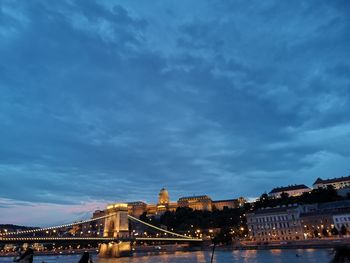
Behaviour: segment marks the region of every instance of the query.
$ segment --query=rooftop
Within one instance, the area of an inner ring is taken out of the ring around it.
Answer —
[[[346,181],[350,181],[350,174],[349,176],[334,178],[330,179],[326,179],[324,180],[320,178],[317,178],[313,185],[318,184],[326,184],[340,182]]]
[[[310,189],[310,188],[303,184],[299,184],[301,185],[291,185],[284,187],[278,187],[271,190],[269,194],[271,194],[276,193],[289,191],[303,189]]]
[[[197,196],[191,196],[178,198],[180,199],[177,201],[184,201],[197,199],[201,200],[206,199],[212,199],[208,196],[206,195],[201,195]]]
[[[299,206],[296,205],[290,205],[286,206],[278,207],[269,208],[271,207],[265,208],[260,208],[254,211],[246,213],[251,215],[256,214],[271,214],[275,213],[286,212],[292,209],[294,210],[295,209]]]
[[[136,201],[132,202],[129,202],[126,204],[134,206],[139,205],[146,205],[146,203],[141,201]]]
[[[238,200],[236,199],[229,199],[225,200],[217,200],[213,201],[213,203],[226,202],[238,202]]]

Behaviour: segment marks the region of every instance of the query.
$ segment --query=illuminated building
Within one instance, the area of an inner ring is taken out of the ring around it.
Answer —
[[[255,241],[260,242],[278,241],[289,240],[297,240],[304,239],[300,218],[300,212],[298,207],[292,206],[282,207],[259,209],[255,211],[246,214],[247,218],[247,222],[249,234],[250,238]]]
[[[175,211],[179,207],[188,207],[194,210],[203,210],[212,211],[213,209],[222,210],[225,208],[231,209],[240,207],[245,204],[246,200],[242,197],[237,199],[221,200],[213,201],[209,196],[205,195],[184,197],[179,198],[177,202],[171,202],[170,199],[169,193],[166,188],[162,188],[158,195],[158,200],[157,204],[148,204],[144,202],[140,201],[132,202],[127,203],[128,210],[128,214],[135,217],[139,217],[144,213],[148,216],[158,216],[162,215],[165,211]],[[105,211],[96,210],[93,217],[99,217],[101,213],[104,213]]]
[[[341,177],[337,178],[327,179],[324,180],[320,178],[317,178],[313,185],[314,190],[315,189],[320,188],[325,188],[328,186],[333,186],[335,190],[336,189],[339,189],[350,186],[350,176],[345,176],[347,177]]]
[[[284,187],[278,187],[273,189],[269,192],[269,196],[271,196],[277,198],[281,197],[281,194],[284,193],[288,194],[290,196],[299,196],[306,192],[310,192],[311,190],[310,188],[303,184],[299,184],[301,185],[291,185]]]
[[[159,215],[165,212],[166,211],[175,211],[177,207],[177,203],[174,203],[170,202],[169,194],[167,190],[164,188],[162,188],[158,196],[158,203],[156,207],[156,214]]]
[[[159,193],[158,196],[158,203],[156,204],[147,204],[141,201],[133,202],[129,202],[128,205],[128,213],[133,216],[138,217],[144,213],[148,215],[160,215],[164,213],[166,211],[175,211],[177,207],[177,203],[170,202],[169,194],[167,190],[164,188],[162,188]]]
[[[178,206],[181,207],[188,207],[193,209],[194,210],[206,210],[211,211],[212,209],[212,200],[209,196],[205,195],[200,195],[202,196],[195,196],[185,197],[181,197],[178,201]]]
[[[249,233],[252,240],[259,242],[263,242],[289,240],[308,239],[331,236],[334,231],[334,227],[339,233],[343,225],[349,232],[350,228],[350,200],[342,200],[344,201],[339,201],[315,204],[298,205],[293,205],[271,208],[260,209],[246,214]]]
[[[158,199],[158,205],[168,205],[170,201],[169,200],[169,195],[168,191],[164,188],[163,187],[160,191]]]
[[[334,225],[337,229],[339,232],[341,229],[343,225],[347,230],[348,232],[350,229],[350,211],[347,212],[349,213],[344,213],[333,215],[332,220],[333,218]]]
[[[136,201],[138,202],[131,202],[127,203],[128,205],[128,214],[137,217],[141,216],[143,213],[147,211],[147,204],[141,201]]]
[[[301,212],[300,217],[303,230],[304,236],[307,239],[313,238],[317,238],[321,236],[323,231],[331,232],[329,231],[333,228],[332,211],[327,211],[319,208],[318,204],[310,204],[301,206]]]
[[[225,209],[232,209],[237,208],[243,206],[246,202],[246,200],[242,197],[241,197],[237,199],[224,200],[220,200],[212,201],[212,209],[222,210]]]
[[[300,216],[303,229],[306,238],[315,238],[326,235],[331,236],[331,229],[336,228],[339,232],[343,224],[350,231],[350,200],[342,200],[344,201],[339,201],[308,205],[303,205]]]

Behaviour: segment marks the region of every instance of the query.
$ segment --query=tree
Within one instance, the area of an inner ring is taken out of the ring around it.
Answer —
[[[346,235],[347,233],[347,228],[343,225],[342,224],[340,231],[341,235]]]
[[[230,229],[226,228],[222,228],[218,234],[216,235],[215,239],[217,243],[220,243],[228,245],[229,244],[232,242],[232,235],[230,231]]]
[[[340,234],[339,233],[339,232],[337,228],[333,227],[331,230],[331,234],[335,236]]]
[[[328,236],[328,232],[326,228],[323,228],[322,230],[322,234],[325,238],[326,237]]]
[[[284,192],[283,191],[280,195],[281,199],[284,200],[288,200],[289,196],[289,194]]]
[[[269,199],[269,197],[267,193],[263,193],[265,194],[262,194],[260,198],[260,202],[262,202],[263,203],[268,201]]]

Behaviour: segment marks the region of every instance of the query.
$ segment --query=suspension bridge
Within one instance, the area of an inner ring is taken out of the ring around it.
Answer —
[[[128,214],[127,205],[125,204],[115,204],[107,207],[105,215],[86,220],[79,221],[71,223],[48,227],[11,232],[0,233],[0,244],[7,244],[14,243],[18,244],[25,243],[54,243],[59,242],[63,243],[76,242],[96,242],[100,244],[100,256],[105,257],[117,257],[131,251],[131,244],[136,241],[145,242],[149,241],[162,242],[199,242],[204,241],[200,238],[195,238],[161,228],[139,219]],[[103,234],[98,236],[45,236],[45,233],[58,233],[60,229],[66,229],[81,225],[97,222],[104,222]],[[129,221],[132,221],[154,230],[163,235],[164,236],[148,237],[140,237],[130,234]]]

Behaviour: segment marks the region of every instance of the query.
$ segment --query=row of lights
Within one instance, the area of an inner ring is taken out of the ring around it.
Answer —
[[[92,237],[77,237],[71,238],[53,237],[21,237],[17,238],[0,238],[0,241],[28,241],[47,240],[98,240],[111,241],[115,240],[114,238],[110,238]]]
[[[185,241],[183,240],[188,241],[202,241],[202,239],[196,238],[190,238],[186,237],[188,238],[136,238],[136,240],[141,241],[146,241],[150,240],[153,241],[151,240],[158,241]]]
[[[5,233],[0,233],[0,237],[2,235],[14,235],[31,233],[44,231],[57,229],[60,228],[64,228],[87,223],[94,221],[95,221],[109,217],[114,215],[116,213],[112,213],[114,214],[111,214],[95,218],[87,220],[85,220],[73,223],[50,227],[45,228],[28,230],[15,232],[7,232],[6,228],[5,231]]]
[[[166,233],[176,236],[187,239],[191,238],[185,235],[178,234],[167,230],[163,229],[160,228],[143,221],[132,216],[128,215],[129,218],[136,221],[153,228],[163,232]]]

